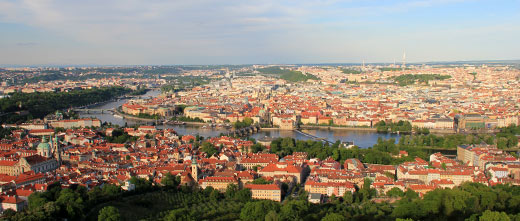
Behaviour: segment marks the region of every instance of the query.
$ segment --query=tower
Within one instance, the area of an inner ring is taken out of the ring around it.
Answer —
[[[52,146],[54,154],[55,159],[58,161],[58,165],[61,165],[61,153],[59,143],[58,137],[59,136],[55,135],[54,140],[52,143]]]
[[[403,57],[402,70],[404,71],[406,68],[406,53],[404,50]]]
[[[193,157],[191,163],[191,175],[193,179],[197,182],[198,182],[198,165],[196,160],[195,157]]]

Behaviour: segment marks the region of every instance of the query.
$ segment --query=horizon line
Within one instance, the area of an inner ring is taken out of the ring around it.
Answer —
[[[31,68],[36,67],[104,67],[127,67],[150,66],[239,66],[262,65],[360,65],[364,63],[366,65],[387,65],[394,64],[394,62],[368,62],[321,62],[313,63],[309,62],[305,63],[253,63],[231,64],[220,63],[206,64],[0,64],[0,68],[14,68],[27,67]],[[450,60],[440,61],[429,61],[411,62],[407,62],[407,65],[429,64],[436,63],[443,64],[458,63],[462,63],[466,62],[471,63],[516,63],[520,64],[520,59],[497,59],[495,60],[456,60],[448,61]],[[402,63],[396,61],[395,65],[401,65]]]

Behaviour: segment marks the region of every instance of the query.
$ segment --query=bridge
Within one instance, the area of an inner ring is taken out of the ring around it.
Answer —
[[[114,112],[114,109],[72,109],[73,111],[78,112],[84,112],[88,114],[91,113],[101,113],[110,112]]]
[[[244,128],[236,129],[227,133],[226,135],[229,136],[242,137],[250,135],[260,131],[260,126],[256,125],[252,125]]]
[[[327,140],[328,139],[318,137],[311,134],[306,133],[301,131],[302,130],[292,130],[294,131],[305,136],[318,141],[322,141],[330,144],[334,144],[335,142]]]

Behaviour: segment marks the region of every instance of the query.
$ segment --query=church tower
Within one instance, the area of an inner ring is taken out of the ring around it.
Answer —
[[[199,168],[196,160],[194,156],[191,162],[191,175],[193,179],[197,182],[198,182],[198,176],[199,176],[198,172]]]
[[[58,165],[61,165],[61,153],[59,140],[57,135],[56,134],[52,143],[52,147],[54,156],[57,161],[58,161]]]

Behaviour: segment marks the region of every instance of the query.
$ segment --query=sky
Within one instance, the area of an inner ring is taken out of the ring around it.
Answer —
[[[343,0],[111,0],[0,0],[0,65],[163,65],[186,64],[267,64],[342,63],[401,62],[405,51],[407,62],[483,60],[520,60],[520,0]]]

